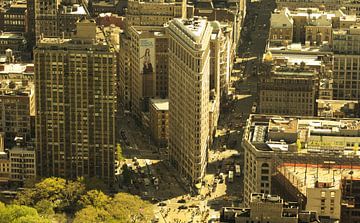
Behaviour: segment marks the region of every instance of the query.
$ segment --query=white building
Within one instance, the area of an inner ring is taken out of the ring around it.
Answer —
[[[195,17],[192,19],[175,19],[170,22],[167,30],[169,37],[169,143],[169,153],[171,163],[179,170],[180,174],[193,184],[200,182],[205,173],[207,161],[207,151],[209,144],[209,108],[210,56],[210,41],[212,30],[211,26],[206,19],[199,17]]]

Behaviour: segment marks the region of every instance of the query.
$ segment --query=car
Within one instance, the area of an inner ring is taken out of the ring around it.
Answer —
[[[157,205],[160,206],[162,207],[168,205],[164,202],[161,202]]]
[[[151,198],[151,203],[153,203],[154,204],[159,202],[160,201],[156,198]]]
[[[176,202],[178,203],[186,203],[186,200],[185,199],[181,199]]]
[[[178,207],[179,210],[183,210],[188,209],[188,207],[184,205],[182,205]]]

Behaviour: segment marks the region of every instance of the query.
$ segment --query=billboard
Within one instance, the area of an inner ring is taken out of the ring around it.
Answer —
[[[155,73],[155,39],[153,38],[148,38],[144,39],[140,39],[139,45],[140,57],[140,73],[144,75],[150,75]]]

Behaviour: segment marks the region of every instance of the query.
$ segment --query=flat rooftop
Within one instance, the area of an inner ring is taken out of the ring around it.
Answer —
[[[34,94],[34,86],[33,82],[26,80],[21,81],[5,80],[0,80],[0,96],[30,96]]]
[[[169,109],[169,100],[167,99],[151,99],[151,103],[155,108],[157,110],[164,111],[168,111]]]
[[[302,153],[329,153],[341,155],[354,155],[360,157],[360,153],[358,149],[360,146],[360,119],[341,119],[331,118],[309,117],[284,117],[272,115],[265,115],[258,114],[250,116],[246,129],[245,140],[248,140],[257,150],[264,151],[276,151],[280,150],[285,152]]]
[[[186,19],[174,18],[173,20],[177,27],[181,29],[188,37],[193,40],[193,41],[198,43],[202,38],[205,32],[207,24],[207,20],[206,18],[198,17],[194,17],[190,19]]]
[[[360,180],[360,166],[340,165],[333,165],[330,163],[311,164],[291,163],[283,163],[282,165],[277,167],[278,171],[298,189],[302,194],[306,195],[306,188],[328,188],[339,189],[341,186],[341,179],[347,179]]]
[[[22,34],[13,32],[4,32],[0,33],[0,39],[14,39],[25,40],[25,38]]]

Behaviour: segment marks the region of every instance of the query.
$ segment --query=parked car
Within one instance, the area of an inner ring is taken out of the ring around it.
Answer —
[[[186,203],[186,200],[185,199],[181,199],[176,202],[178,203]]]
[[[183,210],[188,209],[188,207],[184,205],[182,205],[178,207],[179,210]]]

